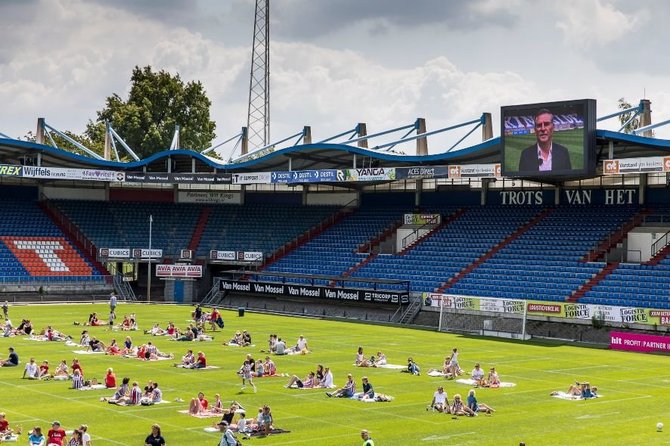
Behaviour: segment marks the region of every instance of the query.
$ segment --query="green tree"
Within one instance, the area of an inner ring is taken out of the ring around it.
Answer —
[[[107,120],[117,132],[141,159],[169,148],[174,133],[175,125],[180,125],[180,148],[199,150],[209,147],[215,136],[215,122],[210,120],[210,111],[211,102],[206,95],[203,85],[198,81],[184,83],[178,74],[173,75],[165,71],[154,72],[150,65],[142,68],[136,66],[132,71],[130,92],[126,102],[117,94],[107,97],[104,109],[97,112],[96,122],[89,121],[84,135],[95,145],[104,144],[104,124]]]
[[[625,133],[632,133],[632,131],[640,127],[641,120],[639,115],[637,116],[629,122],[634,113],[633,111],[622,114],[618,116],[622,126],[627,122],[629,123],[624,126],[623,131]],[[632,105],[622,97],[618,101],[618,109],[623,110],[628,109],[632,107]]]

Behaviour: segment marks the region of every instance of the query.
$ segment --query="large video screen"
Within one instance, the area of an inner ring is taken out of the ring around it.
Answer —
[[[592,99],[566,101],[501,107],[501,126],[502,172],[504,176],[555,179],[575,178],[591,176],[595,173],[595,143],[596,101]]]

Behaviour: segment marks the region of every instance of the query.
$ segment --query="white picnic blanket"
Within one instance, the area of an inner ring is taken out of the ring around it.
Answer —
[[[98,352],[99,351],[81,350],[75,350],[72,352],[81,355],[88,355],[105,354],[105,352],[104,351]]]
[[[584,400],[581,395],[573,395],[562,391],[558,391],[556,392],[552,392],[551,396],[555,398],[557,398],[565,400]],[[603,396],[599,394],[594,397],[597,398],[601,397]],[[588,398],[586,399],[590,399],[592,398]]]
[[[468,379],[456,379],[455,382],[468,385],[475,385],[476,381],[472,379],[466,378]],[[504,388],[515,387],[516,385],[515,383],[507,382],[501,382],[499,386],[498,387]]]

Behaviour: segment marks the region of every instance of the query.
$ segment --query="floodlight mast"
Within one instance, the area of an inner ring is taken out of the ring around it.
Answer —
[[[248,139],[252,149],[267,146],[270,139],[270,72],[269,47],[270,43],[269,30],[269,8],[270,0],[256,0],[253,41],[251,59],[247,125],[248,131]],[[247,154],[247,150],[243,145],[241,155]]]

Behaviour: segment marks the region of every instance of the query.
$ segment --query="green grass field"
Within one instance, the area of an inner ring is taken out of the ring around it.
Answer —
[[[169,404],[144,407],[119,407],[98,401],[113,392],[106,390],[82,391],[68,390],[69,382],[21,380],[22,368],[0,368],[0,411],[5,411],[12,426],[21,425],[25,431],[38,424],[45,430],[55,418],[68,430],[82,423],[87,423],[95,445],[142,445],[151,424],[158,421],[169,446],[216,445],[219,435],[202,430],[216,419],[199,419],[178,413],[198,391],[203,391],[211,402],[219,392],[225,401],[238,400],[247,408],[250,419],[262,403],[271,406],[276,426],[292,431],[286,434],[245,440],[243,444],[270,445],[360,445],[359,429],[369,429],[377,445],[518,445],[521,440],[528,445],[637,445],[670,444],[670,432],[656,432],[656,423],[661,420],[670,428],[667,404],[670,394],[670,357],[628,353],[557,343],[517,342],[461,336],[421,330],[248,313],[243,318],[224,310],[225,329],[216,333],[214,342],[184,343],[130,332],[135,343],[153,340],[161,350],[180,356],[189,348],[206,352],[210,364],[222,367],[215,370],[191,371],[171,367],[172,361],[149,362],[96,355],[79,356],[87,378],[102,378],[107,367],[113,367],[119,379],[126,375],[144,385],[148,380],[158,381]],[[271,332],[293,343],[300,333],[306,336],[313,351],[310,355],[275,357],[279,372],[304,376],[319,363],[333,368],[336,384],[343,385],[347,373],[353,373],[360,390],[360,377],[366,374],[377,391],[396,397],[389,403],[364,403],[352,400],[328,398],[322,390],[286,390],[286,378],[257,379],[258,393],[240,392],[240,379],[234,374],[249,351],[258,360]],[[469,386],[424,375],[430,367],[440,367],[445,356],[453,347],[459,347],[461,367],[469,373],[475,362],[498,368],[502,380],[517,383],[515,388],[477,389],[478,400],[496,408],[495,415],[458,419],[425,410],[437,385],[443,385],[451,400],[454,394],[468,395]],[[15,325],[24,317],[31,318],[38,329],[50,324],[78,339],[82,326],[73,326],[72,321],[84,321],[92,310],[105,315],[106,305],[12,306],[9,314]],[[0,352],[6,353],[9,346],[15,347],[23,365],[32,355],[39,361],[48,359],[53,369],[61,359],[73,360],[73,348],[60,343],[37,342],[19,338],[0,338]],[[193,307],[122,304],[117,310],[119,315],[136,311],[141,330],[171,320],[184,327]],[[353,364],[357,346],[361,345],[368,356],[380,349],[386,353],[390,363],[404,364],[411,355],[424,370],[420,377],[388,369],[356,369]],[[564,390],[575,380],[587,380],[600,387],[601,398],[585,401],[565,401],[548,396],[551,390]],[[252,334],[255,348],[236,348],[220,345],[237,330],[248,329]],[[92,326],[91,333],[106,342],[113,338],[122,341],[126,334]],[[24,437],[18,444],[27,444]]]
[[[570,153],[571,167],[576,170],[584,168],[583,147],[584,129],[572,129],[574,130],[555,131],[553,141],[566,147]],[[530,134],[526,135],[505,136],[505,169],[510,172],[514,172],[518,171],[521,154],[524,149],[536,143],[536,138],[535,134]]]

